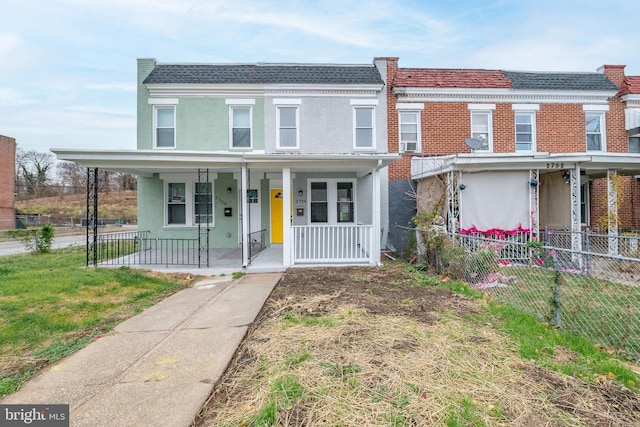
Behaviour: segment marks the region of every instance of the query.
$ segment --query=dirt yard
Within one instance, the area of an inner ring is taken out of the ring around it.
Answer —
[[[486,313],[483,300],[466,298],[441,288],[417,285],[416,276],[399,262],[378,268],[289,269],[273,292],[195,425],[202,426],[523,426],[640,426],[640,399],[637,395],[612,381],[587,382],[542,368],[538,363],[521,358],[513,341],[501,331],[495,320]],[[566,361],[575,357],[568,349],[556,347],[552,357]]]

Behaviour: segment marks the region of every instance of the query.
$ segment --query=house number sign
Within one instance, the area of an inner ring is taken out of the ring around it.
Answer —
[[[549,169],[563,169],[564,167],[564,163],[558,162],[550,162],[546,163],[546,168]]]

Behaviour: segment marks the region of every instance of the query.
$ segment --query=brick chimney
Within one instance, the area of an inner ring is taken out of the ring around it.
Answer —
[[[612,82],[621,89],[625,77],[624,70],[627,65],[604,65],[598,68],[598,72],[603,74]]]

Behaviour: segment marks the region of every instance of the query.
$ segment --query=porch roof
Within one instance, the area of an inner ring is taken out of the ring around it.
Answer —
[[[552,153],[539,152],[526,154],[514,153],[467,153],[441,156],[413,157],[411,167],[411,178],[416,180],[433,176],[452,171],[465,171],[469,172],[511,170],[526,170],[537,169],[542,173],[575,168],[577,166],[587,175],[594,178],[606,176],[607,170],[615,170],[624,175],[640,176],[640,154],[624,153]]]
[[[367,172],[374,168],[383,168],[401,157],[396,153],[359,153],[313,154],[291,153],[186,151],[136,150],[92,150],[54,148],[50,149],[60,160],[76,162],[84,167],[105,169],[111,171],[129,173],[141,176],[150,176],[154,173],[163,172],[190,172],[196,169],[214,169],[221,172],[235,172],[243,166],[276,173],[287,167],[294,171],[302,171],[312,169],[316,171],[342,171]]]

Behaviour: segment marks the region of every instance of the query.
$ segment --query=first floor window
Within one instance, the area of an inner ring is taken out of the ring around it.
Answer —
[[[354,222],[353,189],[353,182],[337,182],[337,222],[341,223],[344,222],[350,223]]]
[[[154,109],[155,115],[154,119],[155,127],[155,147],[160,148],[175,148],[175,107],[171,106],[158,106]]]
[[[515,115],[516,151],[533,151],[534,143],[534,120],[535,116],[534,113],[528,112],[517,112]]]
[[[210,224],[213,220],[212,197],[213,197],[212,190],[212,182],[195,182],[194,201],[195,224],[202,223]]]
[[[169,183],[167,187],[168,192],[167,203],[167,225],[186,225],[186,187],[185,183]]]
[[[350,180],[332,179],[328,179],[324,181],[312,181],[310,184],[310,223],[327,223],[331,224],[342,223],[355,223],[355,182]]]
[[[589,183],[588,182],[581,184],[580,189],[581,194],[580,205],[580,216],[581,224],[589,225]]]
[[[374,148],[374,107],[354,107],[354,114],[355,148]]]
[[[587,147],[587,151],[604,151],[603,123],[603,115],[598,113],[594,114],[586,114],[586,129]]]
[[[491,128],[491,112],[483,111],[473,111],[471,114],[471,137],[481,141],[481,146],[476,150],[491,151],[492,126]]]
[[[328,199],[327,182],[311,182],[311,192],[310,221],[313,223],[324,223],[328,222]]]
[[[199,224],[212,224],[214,219],[213,206],[213,182],[198,182],[194,180],[185,180],[180,182],[171,182],[165,181],[165,194],[166,200],[165,225],[170,226],[195,226]]]

